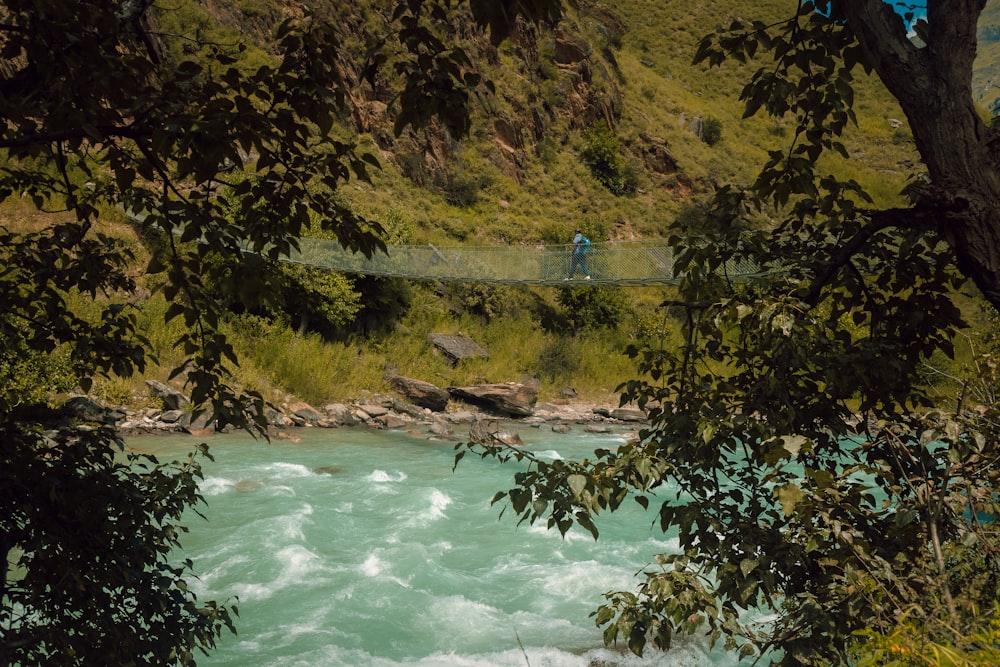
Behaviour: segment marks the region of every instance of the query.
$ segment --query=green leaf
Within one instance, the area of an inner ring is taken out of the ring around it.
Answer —
[[[579,499],[586,488],[588,480],[586,476],[578,474],[572,474],[567,477],[567,482],[574,496]]]
[[[759,564],[759,559],[755,559],[745,558],[740,563],[740,570],[744,576],[748,576]]]
[[[789,517],[794,514],[796,506],[805,498],[805,494],[800,487],[792,483],[789,483],[776,488],[774,492],[775,496],[778,500],[786,517]]]

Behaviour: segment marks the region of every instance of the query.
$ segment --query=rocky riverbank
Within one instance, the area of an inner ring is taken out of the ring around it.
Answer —
[[[269,438],[296,439],[295,429],[358,427],[403,430],[424,433],[430,438],[520,444],[518,430],[526,428],[544,428],[563,433],[578,430],[600,433],[637,428],[647,420],[645,413],[637,409],[588,405],[567,398],[551,402],[537,402],[533,388],[519,383],[453,388],[444,401],[441,390],[428,400],[420,398],[427,394],[427,386],[417,386],[417,400],[408,400],[404,383],[394,382],[393,386],[400,389],[400,395],[372,394],[353,401],[316,406],[302,402],[270,407],[267,412]],[[189,433],[196,436],[209,435],[217,430],[210,414],[194,418],[190,400],[178,390],[154,381],[146,381],[152,393],[163,406],[136,409],[104,407],[86,397],[72,397],[63,409],[69,416],[103,422],[113,421],[122,436],[161,433]]]
[[[561,434],[576,430],[595,433],[635,430],[647,421],[646,414],[638,409],[588,405],[567,398],[552,402],[537,402],[533,388],[518,383],[452,388],[445,401],[440,394],[428,400],[408,400],[400,383],[393,384],[402,391],[400,395],[372,394],[351,402],[333,403],[318,407],[300,401],[267,408],[268,438],[295,440],[297,428],[371,428],[425,434],[429,439],[493,443],[515,445],[521,444],[520,431],[527,428],[545,428]],[[186,433],[204,438],[218,430],[210,413],[196,416],[189,399],[178,390],[154,381],[147,381],[150,390],[162,406],[137,409],[104,406],[86,396],[75,396],[66,401],[60,412],[65,418],[113,425],[123,437],[161,433]],[[421,397],[427,388],[418,386]]]

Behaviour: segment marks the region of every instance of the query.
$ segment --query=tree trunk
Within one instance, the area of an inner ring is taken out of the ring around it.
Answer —
[[[999,134],[981,119],[973,101],[971,86],[972,68],[976,53],[976,29],[985,0],[929,0],[928,5],[927,45],[923,47],[910,40],[901,17],[883,0],[844,0],[839,6],[880,78],[899,102],[911,129],[918,150],[927,168],[930,182],[926,197],[916,206],[934,210],[941,236],[954,248],[959,269],[973,280],[993,306],[1000,311],[1000,166],[994,144]]]

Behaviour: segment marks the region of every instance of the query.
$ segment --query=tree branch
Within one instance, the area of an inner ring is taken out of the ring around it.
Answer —
[[[876,234],[890,228],[914,230],[933,231],[938,229],[943,215],[948,212],[944,207],[916,207],[912,208],[898,208],[875,211],[869,214],[869,224],[839,247],[827,263],[818,270],[803,301],[812,306],[817,305],[821,292],[835,274],[850,262]]]

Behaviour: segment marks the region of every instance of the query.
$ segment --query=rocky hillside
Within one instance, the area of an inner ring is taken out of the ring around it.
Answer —
[[[743,119],[737,93],[751,70],[730,64],[711,70],[690,65],[698,40],[716,26],[751,11],[737,3],[668,0],[582,1],[557,27],[516,26],[509,40],[495,47],[465,14],[453,15],[448,38],[458,38],[475,66],[494,87],[481,86],[470,134],[456,137],[441,125],[395,135],[393,125],[400,85],[393,68],[403,48],[392,48],[393,29],[385,3],[325,1],[313,4],[342,30],[343,49],[339,65],[346,83],[350,110],[343,129],[376,152],[385,168],[372,189],[362,184],[343,190],[359,212],[379,220],[395,236],[391,241],[480,243],[567,242],[573,227],[584,226],[596,241],[663,235],[667,224],[705,200],[719,183],[748,182],[766,152],[789,131],[786,120]],[[898,111],[876,82],[860,81],[862,124],[852,142],[861,149],[854,159],[862,183],[870,179],[878,196],[895,197],[914,161]],[[185,0],[160,16],[168,30],[197,31],[223,44],[241,37],[252,44],[251,57],[267,56],[267,27],[301,11],[299,0]],[[786,16],[796,4],[787,0],[753,2],[752,14],[765,20]],[[602,180],[587,164],[588,150],[612,159],[614,173]],[[370,44],[389,44],[387,60],[374,68],[368,58]]]
[[[751,4],[673,0],[581,0],[557,27],[517,26],[510,39],[496,46],[463,15],[453,15],[450,30],[493,88],[480,88],[469,133],[459,136],[438,125],[397,135],[393,126],[400,84],[394,71],[399,45],[376,70],[369,67],[369,47],[393,36],[387,2],[318,0],[310,4],[330,17],[341,32],[342,48],[337,65],[346,84],[347,108],[338,133],[376,155],[383,167],[368,183],[352,181],[338,190],[348,207],[388,229],[388,243],[507,244],[568,243],[577,227],[595,241],[662,237],[675,220],[698,223],[713,192],[720,184],[749,184],[771,149],[788,146],[793,129],[790,119],[744,118],[738,92],[754,67],[729,63],[714,69],[690,65],[700,37],[742,13],[769,20],[794,12],[793,0],[763,0]],[[538,378],[546,401],[569,386],[601,401],[635,370],[621,352],[631,342],[669,334],[670,324],[656,307],[664,300],[662,290],[649,288],[570,290],[479,285],[427,284],[354,277],[332,293],[354,290],[360,309],[347,324],[320,329],[316,312],[308,331],[294,305],[271,312],[236,313],[230,327],[241,362],[240,380],[280,404],[288,394],[320,405],[364,390],[383,391],[386,368],[445,387]],[[187,54],[213,48],[230,48],[252,69],[271,57],[268,34],[283,18],[302,13],[300,0],[179,0],[161,4],[156,20],[163,32],[198,36],[177,46]],[[858,126],[845,138],[852,160],[841,165],[881,203],[894,202],[918,160],[899,110],[877,81],[857,80]],[[489,349],[490,358],[453,366],[435,354],[427,334],[465,332]],[[175,356],[167,332],[153,333],[163,370],[154,376],[165,380]],[[127,402],[127,393],[147,394],[146,387],[109,383],[100,386],[111,402]],[[160,327],[159,301],[147,303],[149,327]],[[315,277],[292,276],[298,286]]]

